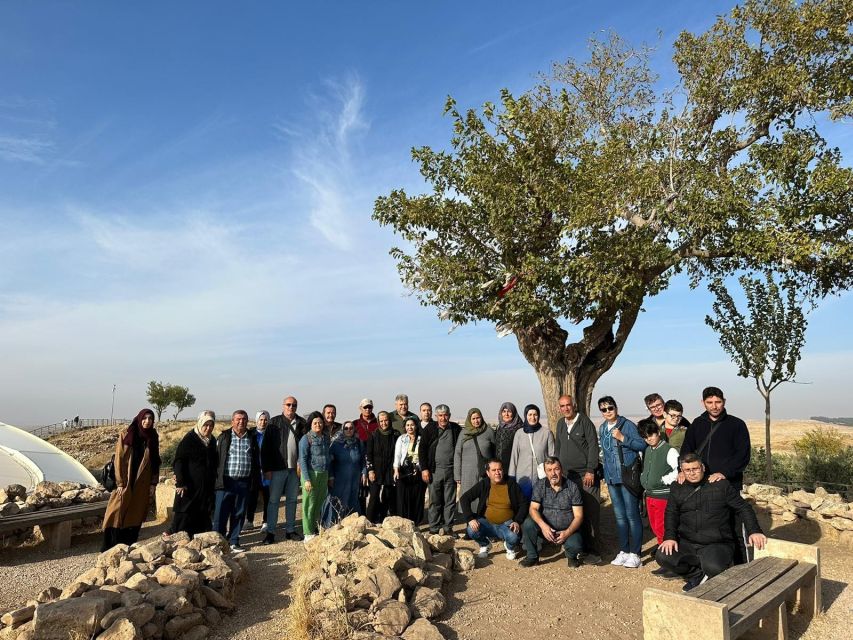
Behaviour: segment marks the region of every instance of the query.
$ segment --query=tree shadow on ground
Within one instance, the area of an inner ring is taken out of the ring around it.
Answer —
[[[458,640],[458,633],[448,625],[447,626],[446,621],[463,606],[463,601],[458,595],[466,591],[469,577],[462,573],[454,572],[451,581],[445,585],[442,590],[446,600],[446,605],[445,609],[440,616],[430,621],[439,629],[444,638],[451,640]]]

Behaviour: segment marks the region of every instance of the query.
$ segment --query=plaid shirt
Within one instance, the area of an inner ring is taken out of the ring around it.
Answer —
[[[251,471],[251,459],[250,436],[247,431],[242,438],[233,433],[231,439],[225,465],[225,476],[236,478],[249,478]]]

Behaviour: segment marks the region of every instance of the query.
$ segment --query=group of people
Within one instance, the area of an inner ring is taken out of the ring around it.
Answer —
[[[334,404],[301,418],[295,397],[285,397],[280,415],[258,412],[252,429],[246,411],[234,411],[230,427],[214,438],[215,413],[205,410],[177,447],[174,460],[176,490],[172,530],[195,534],[215,528],[239,550],[241,531],[254,527],[255,512],[260,511],[264,545],[275,542],[281,497],[285,499],[284,534],[290,541],[307,539],[350,513],[360,513],[376,524],[390,514],[405,517],[420,525],[425,518],[430,533],[451,534],[455,523],[465,524],[465,535],[480,543],[479,556],[487,557],[493,541],[502,541],[508,559],[516,559],[519,542],[524,550],[523,567],[536,565],[544,541],[562,546],[569,566],[601,563],[600,488],[604,481],[613,506],[619,549],[611,564],[628,568],[639,568],[643,533],[641,500],[657,542],[655,575],[684,578],[687,590],[744,558],[747,543],[761,547],[765,540],[751,507],[740,496],[751,443],[745,422],[727,413],[722,390],[708,386],[701,395],[705,411],[690,424],[681,403],[652,393],[644,398],[651,415],[637,424],[620,415],[614,398],[605,395],[596,403],[603,420],[597,428],[568,395],[559,398],[560,417],[554,432],[540,423],[540,408],[530,403],[521,414],[512,402],[501,404],[496,428],[489,427],[480,408],[468,410],[463,426],[452,420],[448,405],[421,403],[418,416],[409,411],[409,397],[399,393],[393,410],[375,413],[372,399],[361,400],[357,419],[338,423]],[[105,547],[135,541],[159,476],[160,459],[153,412],[144,408],[121,435],[115,449],[116,485],[105,518]],[[296,531],[296,504],[300,488],[302,497],[302,533]]]

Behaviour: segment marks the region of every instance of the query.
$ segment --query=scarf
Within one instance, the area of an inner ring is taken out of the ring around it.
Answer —
[[[155,417],[153,411],[147,408],[139,411],[137,415],[132,421],[123,440],[125,446],[132,447],[136,438],[140,438],[145,444],[151,454],[152,460],[159,449],[159,439],[157,431],[153,426],[147,430],[142,428],[141,423],[148,414],[154,421]]]
[[[530,410],[535,410],[541,417],[541,413],[539,407],[533,404],[528,404],[524,410],[524,422],[523,429],[524,433],[532,434],[538,431],[542,426],[540,422],[538,422],[534,425],[530,425],[527,421],[527,415]]]
[[[264,410],[263,410],[256,413],[255,423],[257,426],[260,417],[265,416],[267,417],[268,424],[270,419],[270,413]]]
[[[479,414],[482,418],[482,412],[477,408],[471,408],[468,412],[465,423],[463,433],[463,442],[475,438],[484,432],[487,427],[485,420],[483,420],[481,426],[478,428],[474,427],[470,418],[475,414]]]
[[[498,430],[511,430],[513,433],[524,426],[524,422],[519,415],[516,406],[510,402],[505,402],[500,406],[498,418]],[[504,422],[503,419],[502,414],[505,409],[509,409],[513,415],[512,419],[508,422]]]
[[[202,432],[202,427],[208,420],[213,420],[215,424],[215,414],[210,411],[203,411],[199,416],[194,431],[206,446],[210,443],[212,436],[205,436]]]

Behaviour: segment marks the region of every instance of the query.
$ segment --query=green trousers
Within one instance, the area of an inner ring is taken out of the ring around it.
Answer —
[[[310,492],[306,491],[303,476],[302,491],[302,522],[304,535],[309,535],[318,533],[318,524],[320,519],[322,507],[328,493],[328,472],[321,472],[309,471],[309,479],[313,488]]]

